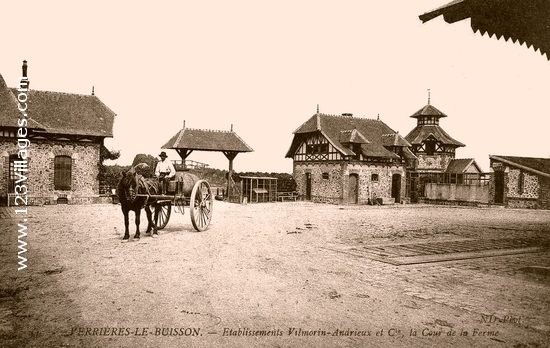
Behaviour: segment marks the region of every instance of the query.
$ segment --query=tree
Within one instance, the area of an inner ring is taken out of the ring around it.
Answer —
[[[145,154],[137,154],[134,158],[134,159],[132,163],[132,167],[140,163],[145,163],[149,166],[148,167],[144,169],[138,171],[139,173],[140,174],[147,178],[150,178],[154,176],[154,171],[156,167],[157,162],[158,162],[157,158],[151,155]]]
[[[120,150],[111,150],[107,149],[104,145],[101,145],[100,150],[99,162],[98,169],[98,179],[100,186],[104,186],[115,187],[117,182],[118,182],[118,178],[113,177],[112,170],[108,169],[104,162],[106,160],[117,160],[120,156]]]

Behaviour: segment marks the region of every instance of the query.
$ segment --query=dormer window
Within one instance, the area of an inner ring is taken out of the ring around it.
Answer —
[[[425,143],[425,150],[427,155],[431,155],[430,156],[435,154],[436,143],[432,141]]]
[[[361,150],[361,144],[353,143],[351,145],[350,143],[350,148],[355,154],[352,158],[356,160],[360,160]]]

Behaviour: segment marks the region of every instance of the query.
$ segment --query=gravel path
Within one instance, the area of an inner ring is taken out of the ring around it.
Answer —
[[[392,206],[336,206],[299,202],[238,205],[216,201],[210,230],[198,233],[193,230],[187,210],[185,215],[174,214],[158,238],[145,237],[122,244],[123,220],[119,205],[59,206],[29,207],[27,246],[27,268],[17,273],[17,217],[5,212],[0,218],[0,232],[4,237],[0,252],[2,284],[0,288],[0,347],[398,347],[550,347],[550,276],[525,272],[528,266],[550,267],[550,252],[544,252],[444,262],[396,266],[338,251],[366,246],[469,239],[534,238],[544,247],[550,243],[550,211],[460,208],[418,205]]]

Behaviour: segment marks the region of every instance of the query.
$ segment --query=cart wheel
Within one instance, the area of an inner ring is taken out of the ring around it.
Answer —
[[[194,184],[190,198],[190,212],[192,224],[197,231],[203,231],[208,228],[212,216],[213,204],[213,198],[210,186],[206,180],[199,180]]]
[[[171,202],[167,202],[160,205],[155,209],[159,209],[156,225],[158,230],[165,228],[170,218],[171,212]]]

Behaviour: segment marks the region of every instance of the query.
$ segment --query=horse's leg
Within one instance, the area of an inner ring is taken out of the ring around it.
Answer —
[[[123,239],[123,241],[128,241],[129,239],[129,209],[123,206],[121,206],[121,209],[123,213],[124,217],[125,233]]]
[[[136,234],[134,235],[134,239],[139,239],[140,237],[139,224],[140,226],[140,219],[141,209],[136,209],[135,212],[135,218],[136,230]]]
[[[157,204],[155,204],[155,210],[153,224],[153,237],[159,236],[158,235],[157,224],[159,211],[161,210],[161,206]]]
[[[153,228],[154,224],[152,221],[152,214],[149,205],[146,205],[145,208],[146,213],[148,222],[148,226],[146,232],[147,235],[150,235],[151,229]]]

